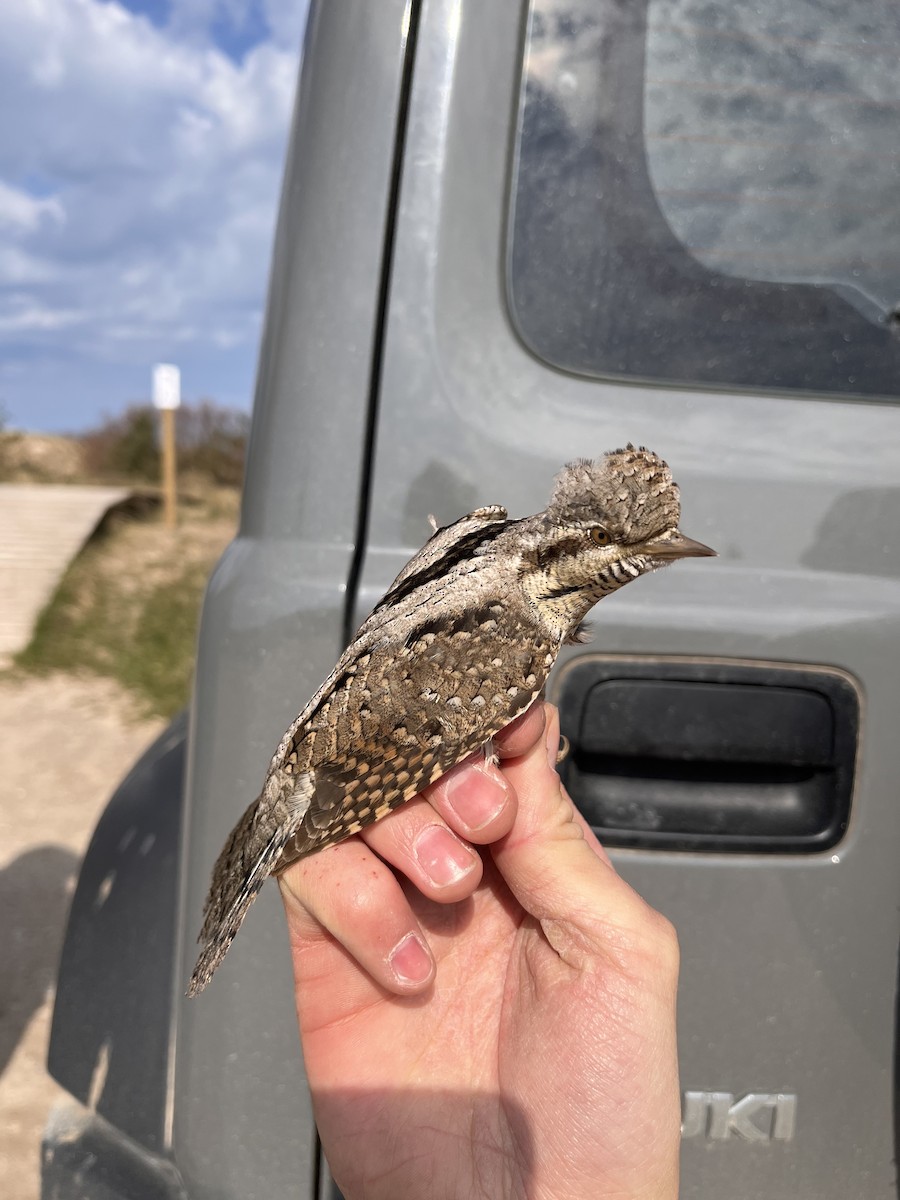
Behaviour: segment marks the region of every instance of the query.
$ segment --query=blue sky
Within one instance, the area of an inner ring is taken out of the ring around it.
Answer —
[[[249,408],[282,168],[307,0],[3,0],[0,29],[0,412],[13,428],[77,432],[149,395],[151,366],[156,360],[179,363],[185,401],[209,397],[225,405]]]

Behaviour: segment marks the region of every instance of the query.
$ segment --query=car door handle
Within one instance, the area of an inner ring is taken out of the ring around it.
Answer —
[[[828,848],[841,838],[849,817],[859,724],[859,694],[846,674],[823,669],[783,667],[749,663],[692,663],[675,660],[630,660],[584,656],[563,668],[558,696],[563,727],[572,749],[561,771],[573,799],[606,845],[741,852],[813,852]]]

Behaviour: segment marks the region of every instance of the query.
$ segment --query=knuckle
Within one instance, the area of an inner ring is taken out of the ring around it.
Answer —
[[[654,964],[655,971],[673,979],[677,977],[680,963],[680,951],[677,930],[671,921],[661,913],[646,904],[645,925],[643,935],[646,948],[645,952]]]
[[[607,929],[607,949],[626,975],[657,979],[667,986],[674,986],[678,976],[680,955],[677,933],[671,921],[648,904],[635,893],[627,912],[621,911],[615,929]]]

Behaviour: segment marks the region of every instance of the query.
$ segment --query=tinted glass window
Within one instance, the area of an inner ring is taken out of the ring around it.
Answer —
[[[509,298],[522,339],[545,360],[576,372],[714,386],[900,396],[900,9],[893,0],[761,0],[751,5],[699,0],[532,0],[526,45],[510,228]]]

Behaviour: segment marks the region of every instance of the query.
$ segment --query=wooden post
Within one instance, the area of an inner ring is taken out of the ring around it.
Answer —
[[[162,446],[162,480],[164,507],[164,523],[167,530],[176,528],[177,513],[176,443],[175,426],[176,413],[174,408],[165,408],[161,410],[162,430],[161,442]]]
[[[177,512],[176,449],[175,410],[180,406],[180,372],[178,367],[172,364],[158,363],[153,366],[153,404],[161,413],[161,468],[165,527],[173,530],[176,526]]]

